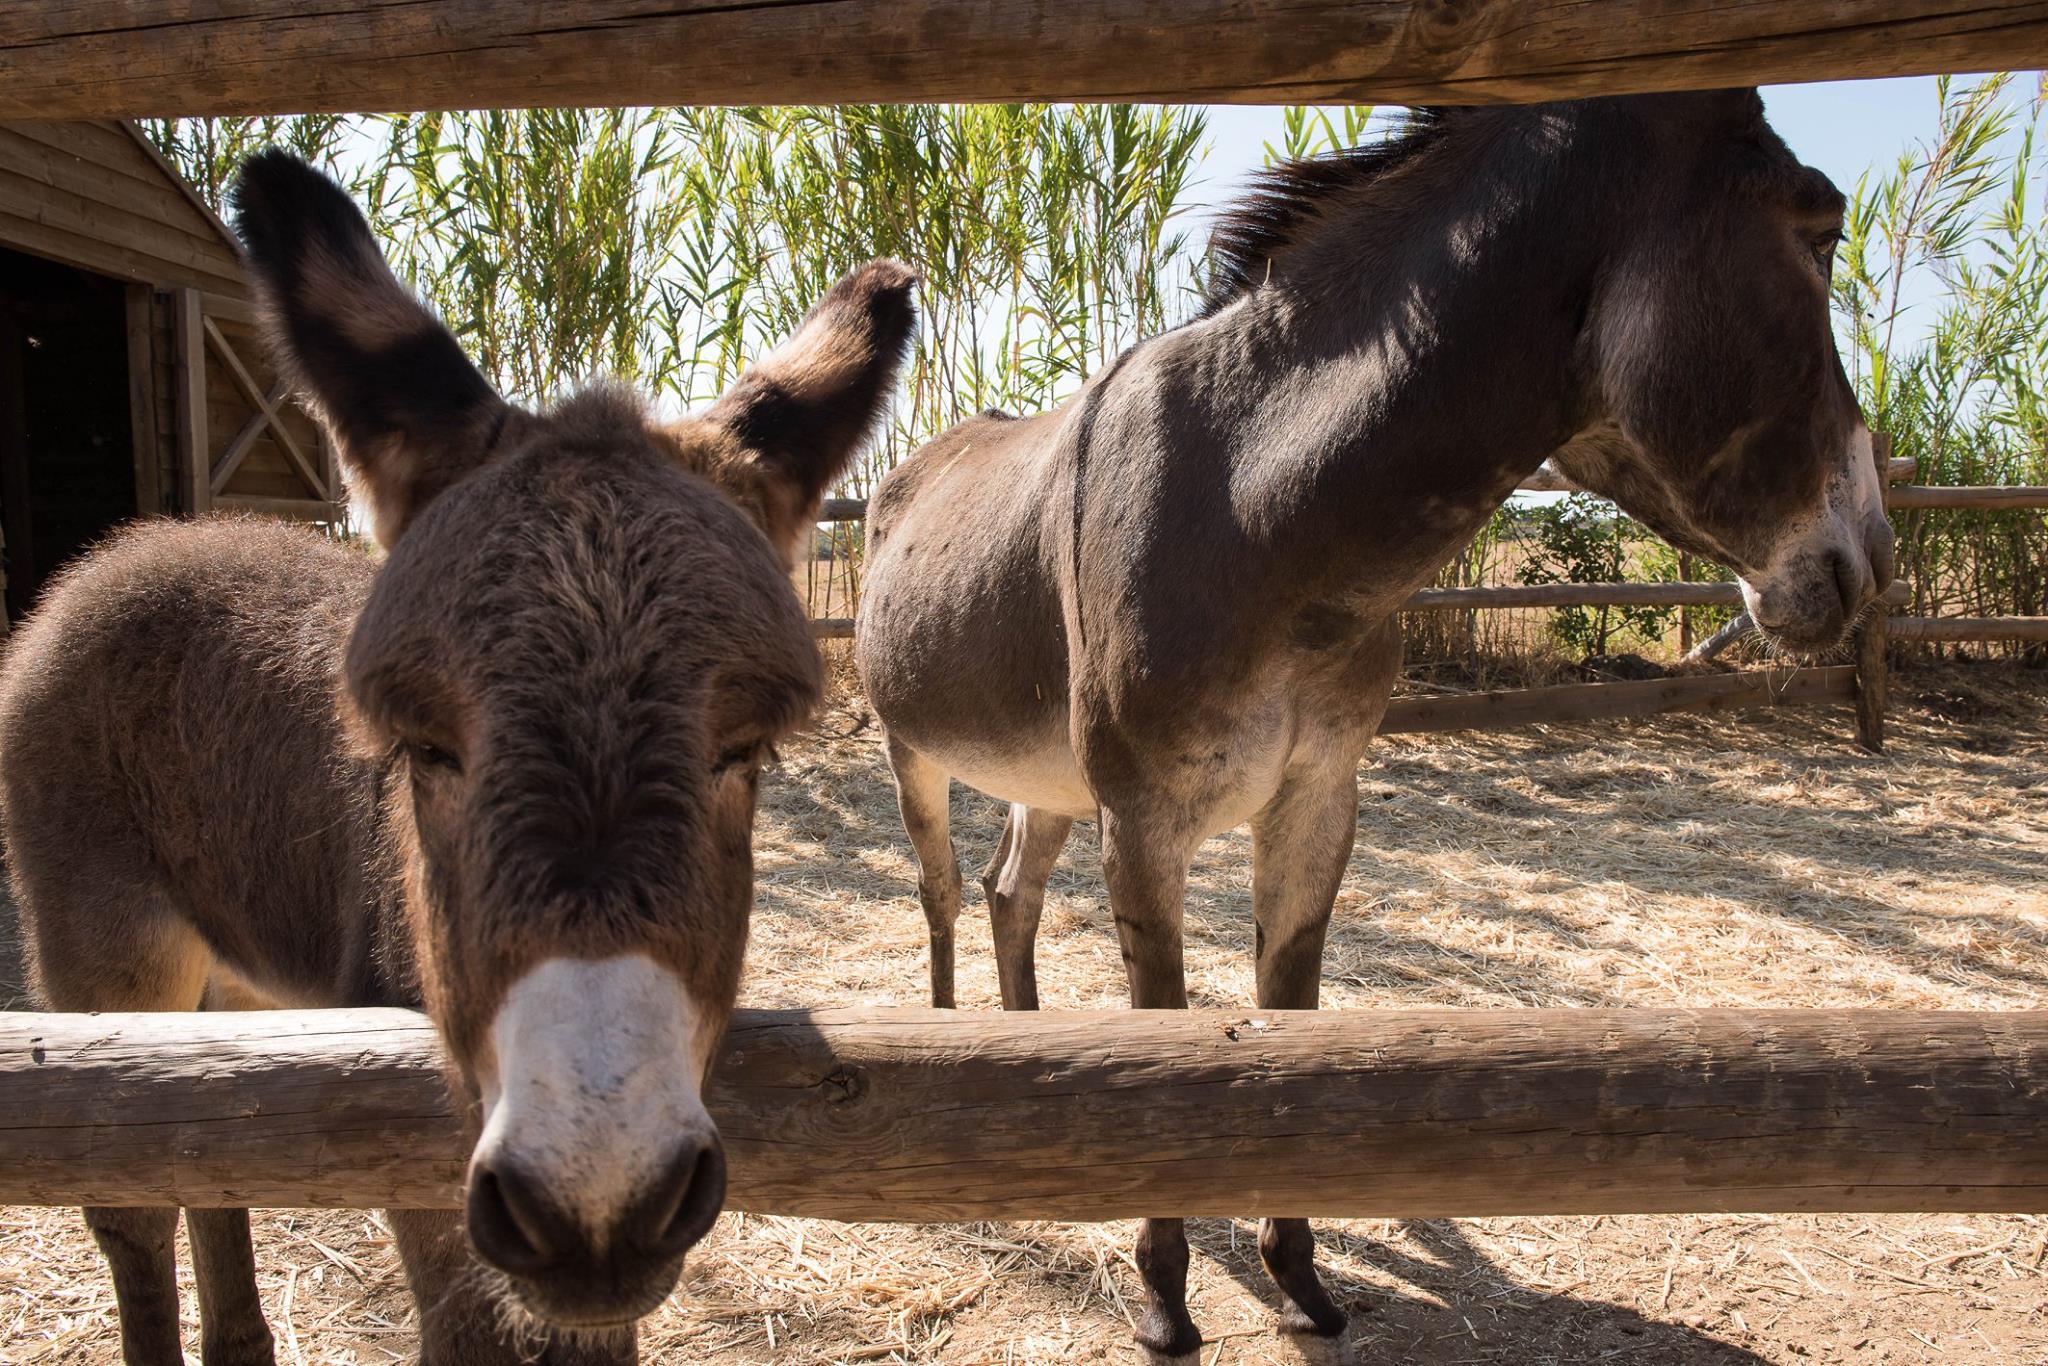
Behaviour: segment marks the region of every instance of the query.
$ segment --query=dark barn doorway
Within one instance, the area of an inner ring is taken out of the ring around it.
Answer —
[[[20,621],[54,571],[138,510],[130,407],[125,286],[120,282],[23,253],[0,249],[0,529],[4,529],[5,603],[8,621]]]

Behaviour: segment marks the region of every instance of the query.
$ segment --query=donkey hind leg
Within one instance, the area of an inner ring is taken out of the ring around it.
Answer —
[[[101,904],[88,904],[60,878],[31,879],[18,870],[16,890],[22,899],[38,995],[49,1009],[64,1011],[103,1010],[176,1011],[197,1009],[204,989],[208,955],[195,933],[165,910],[162,899],[144,885],[127,885],[108,891]],[[107,1261],[115,1289],[126,1366],[183,1366],[175,1275],[176,1208],[85,1207],[83,1219]]]
[[[891,735],[887,740],[887,754],[896,787],[901,815],[918,865],[919,894],[929,931],[931,1002],[934,1008],[954,1008],[955,927],[962,905],[962,879],[950,834],[949,811],[950,775]]]
[[[231,1208],[206,1209],[192,1208],[185,1211],[199,1300],[203,1366],[272,1366],[275,1360],[274,1340],[258,1295],[248,1210]],[[212,1011],[273,1008],[274,1002],[217,970],[204,991],[201,1009]]]
[[[598,1334],[553,1334],[525,1320],[498,1300],[493,1275],[475,1258],[458,1212],[445,1210],[385,1210],[419,1313],[419,1361],[422,1366],[630,1366],[637,1361],[637,1331],[630,1327]]]
[[[1343,768],[1291,780],[1253,822],[1253,894],[1257,947],[1256,977],[1258,1006],[1267,1009],[1316,1009],[1323,952],[1331,912],[1356,835],[1356,768],[1347,764]],[[1315,1244],[1307,1219],[1262,1219],[1258,1241],[1262,1260],[1282,1295],[1281,1328],[1294,1335],[1305,1356],[1342,1360],[1345,1317],[1320,1282],[1314,1266]]]
[[[1185,886],[1195,843],[1172,832],[1163,836],[1104,807],[1101,817],[1104,872],[1134,1009],[1187,1008],[1182,928]],[[1190,1255],[1181,1218],[1150,1218],[1142,1221],[1134,1258],[1147,1293],[1147,1308],[1134,1334],[1144,1360],[1157,1366],[1197,1366],[1202,1339],[1186,1307],[1186,1284]]]
[[[1074,821],[1070,818],[1012,803],[1002,839],[981,878],[990,911],[1003,1004],[1005,1010],[1038,1010],[1035,971],[1035,944],[1048,878],[1064,847]]]

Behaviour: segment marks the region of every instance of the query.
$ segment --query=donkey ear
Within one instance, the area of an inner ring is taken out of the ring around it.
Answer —
[[[232,194],[235,220],[277,358],[333,436],[357,484],[367,491],[377,539],[389,548],[431,499],[486,461],[510,411],[441,323],[396,279],[379,251],[359,210],[337,185],[296,157],[273,148],[245,161]]]
[[[730,433],[745,451],[761,496],[754,500],[772,544],[790,548],[816,517],[824,493],[844,472],[873,429],[891,395],[914,329],[913,271],[899,260],[877,259],[859,268],[825,293],[786,343],[752,365],[702,417]]]

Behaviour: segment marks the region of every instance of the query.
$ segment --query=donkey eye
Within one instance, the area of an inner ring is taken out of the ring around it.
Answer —
[[[1824,234],[1814,239],[1811,246],[1815,258],[1825,271],[1830,271],[1838,246],[1845,238],[1839,229]]]
[[[401,745],[414,771],[431,770],[456,773],[461,771],[461,763],[458,757],[449,751],[425,741],[406,741]]]
[[[712,767],[712,776],[720,776],[743,767],[755,769],[778,762],[779,756],[771,744],[764,742],[757,742],[735,747],[721,753]]]

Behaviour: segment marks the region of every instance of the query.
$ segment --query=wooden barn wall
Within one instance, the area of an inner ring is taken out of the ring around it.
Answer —
[[[139,411],[136,426],[138,505],[143,512],[191,512],[196,506],[179,422],[174,290],[198,289],[203,311],[265,394],[277,378],[253,327],[248,288],[234,246],[220,225],[128,128],[117,122],[34,123],[0,121],[0,244],[131,283],[131,402]],[[340,492],[318,428],[303,411],[288,405],[280,417],[319,476],[311,488],[266,428],[219,492],[223,497],[326,503]],[[212,346],[206,354],[206,456],[216,461],[258,410]]]
[[[0,122],[0,243],[118,279],[163,287],[192,286],[208,295],[209,311],[248,317],[247,289],[234,248],[217,226],[124,126],[114,122],[70,123]]]
[[[222,495],[291,499],[328,499],[327,490],[308,487],[268,428],[242,460],[222,490]],[[211,355],[208,370],[208,422],[210,451],[216,460],[257,411],[217,355]],[[232,346],[243,366],[267,395],[276,379],[276,372],[254,327],[217,317],[213,321]],[[280,419],[317,472],[324,472],[317,427],[301,409],[288,405]]]

